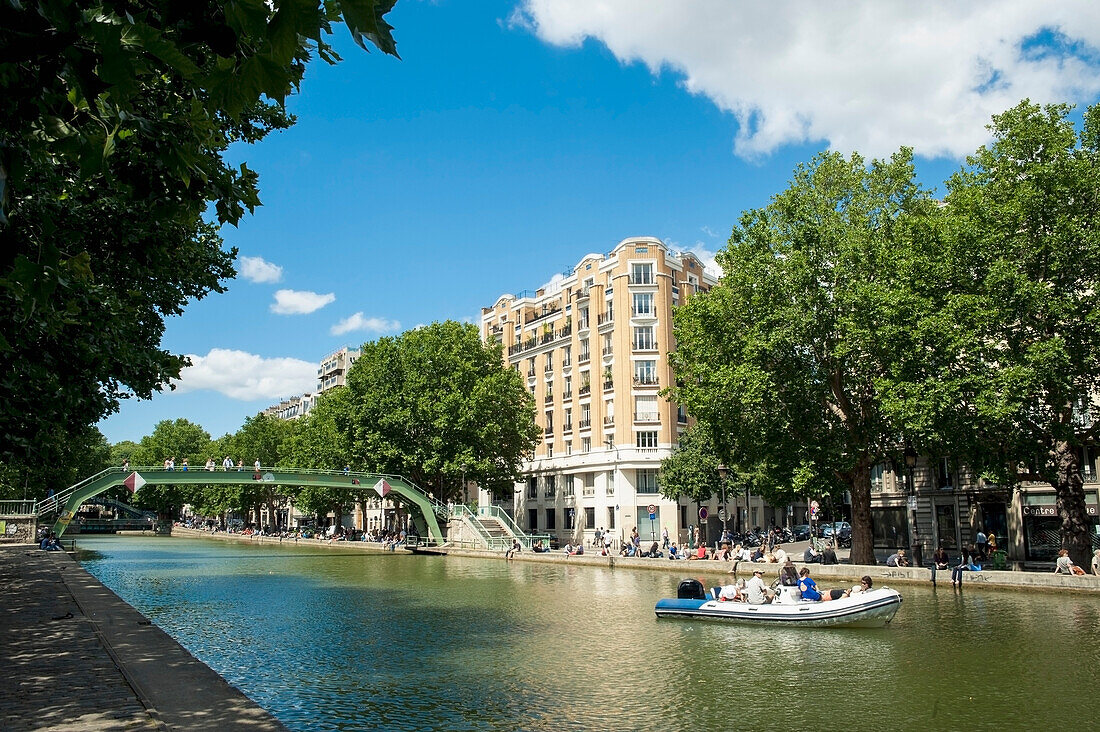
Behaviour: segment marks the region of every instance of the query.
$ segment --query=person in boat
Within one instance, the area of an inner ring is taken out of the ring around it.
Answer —
[[[717,599],[720,601],[730,601],[745,602],[745,598],[742,591],[745,585],[745,581],[743,579],[733,584],[722,586],[719,591]]]
[[[745,584],[744,593],[747,599],[750,604],[764,604],[770,602],[774,596],[773,592],[765,584],[762,578],[764,571],[761,569],[754,569],[752,578]]]
[[[822,601],[822,593],[818,590],[815,580],[810,577],[810,569],[804,566],[799,572],[800,577],[798,584],[803,599],[814,601]]]
[[[788,558],[780,569],[779,577],[781,586],[797,586],[799,583],[799,577],[798,572],[792,561]]]

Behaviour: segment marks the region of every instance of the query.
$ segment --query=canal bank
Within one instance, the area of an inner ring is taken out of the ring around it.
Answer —
[[[228,683],[88,573],[66,552],[44,552],[32,544],[0,546],[0,582],[4,588],[3,612],[0,616],[0,639],[5,650],[4,680],[0,685],[0,727],[6,730],[243,730],[262,732],[286,730],[277,720]]]
[[[735,578],[750,577],[754,568],[763,568],[769,577],[778,575],[778,565],[765,563],[670,560],[666,558],[631,558],[614,555],[605,557],[595,553],[580,555],[567,555],[559,551],[540,553],[521,551],[507,561],[531,562],[590,567],[665,572],[672,575],[708,577],[707,584],[726,584],[731,574]],[[1100,594],[1100,575],[1072,576],[1043,572],[981,570],[963,572],[963,586],[993,589],[1083,593]],[[882,565],[856,565],[845,563],[835,565],[807,564],[795,561],[795,567],[807,566],[819,583],[827,586],[831,581],[857,582],[863,575],[870,575],[877,584],[932,584],[932,570],[922,567],[899,568]],[[205,531],[175,527],[173,533],[182,536],[252,544],[296,544],[329,548],[335,551],[376,553],[387,552],[379,543],[336,541],[317,539],[287,540],[279,538]],[[487,559],[505,561],[504,552],[461,548],[444,548],[432,551],[444,555]],[[941,570],[936,573],[936,584],[951,586],[951,570]]]

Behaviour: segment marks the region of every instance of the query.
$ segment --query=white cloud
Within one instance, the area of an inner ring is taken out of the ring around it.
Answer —
[[[241,275],[246,279],[255,283],[273,283],[278,282],[282,279],[283,271],[282,267],[269,262],[260,257],[253,257],[241,256],[240,261],[240,267]]]
[[[551,295],[561,291],[566,278],[564,274],[560,273],[555,273],[549,281],[542,285],[540,289],[544,291],[546,295]]]
[[[214,348],[205,356],[189,354],[192,365],[183,369],[179,380],[175,382],[177,392],[208,390],[216,391],[232,399],[246,401],[261,399],[278,399],[315,390],[317,378],[317,363],[291,358],[266,358],[243,351]]]
[[[702,263],[706,271],[710,274],[716,277],[721,277],[723,273],[722,268],[716,263],[716,252],[710,249],[702,242],[698,241],[690,247],[684,247],[673,241],[666,239],[664,243],[670,250],[694,254]]]
[[[275,301],[270,307],[271,311],[278,314],[306,314],[311,313],[336,300],[334,293],[320,294],[309,291],[299,291],[287,289],[280,289],[274,293]]]
[[[365,331],[379,333],[395,332],[401,329],[398,321],[375,317],[367,317],[360,311],[338,322],[330,328],[330,334],[339,335],[354,331]]]
[[[576,46],[589,38],[599,40],[624,63],[642,62],[654,73],[673,71],[690,92],[703,95],[739,121],[734,147],[739,155],[752,158],[792,143],[826,140],[834,149],[881,157],[907,144],[924,156],[962,157],[986,141],[990,117],[1027,97],[1036,102],[1091,102],[1100,91],[1100,4],[1090,0],[1064,0],[1052,3],[1029,0],[926,0],[920,3],[882,0],[735,2],[718,0],[526,0],[513,17],[513,25],[528,28],[544,41],[558,46]]]

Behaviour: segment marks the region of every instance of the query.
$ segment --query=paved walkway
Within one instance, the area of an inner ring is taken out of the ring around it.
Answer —
[[[64,552],[45,552],[32,545],[4,545],[0,549],[0,646],[4,649],[0,686],[0,729],[7,731],[45,729],[83,731],[122,730],[245,730],[261,732],[285,730],[282,725],[92,577]]]

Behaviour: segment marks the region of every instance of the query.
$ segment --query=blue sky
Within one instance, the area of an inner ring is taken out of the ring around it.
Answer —
[[[983,141],[989,116],[1025,98],[1087,105],[1100,99],[1100,4],[1077,0],[1053,4],[1016,0],[954,2],[724,3],[705,0],[478,0],[401,0],[389,15],[402,60],[357,49],[341,27],[333,38],[344,62],[310,65],[300,93],[288,103],[299,123],[255,146],[234,148],[230,157],[259,171],[264,207],[222,236],[240,250],[239,275],[225,294],[209,296],[168,321],[163,346],[194,359],[176,389],[142,403],[132,399],[99,425],[109,441],[140,440],[162,419],[188,418],[218,437],[281,398],[313,389],[316,365],[327,353],[436,320],[473,319],[502,293],[534,290],[590,252],[607,252],[627,236],[651,235],[706,257],[722,247],[742,210],[763,205],[786,185],[796,164],[827,148],[881,157],[906,144],[915,147],[921,181],[942,191],[942,181]]]

